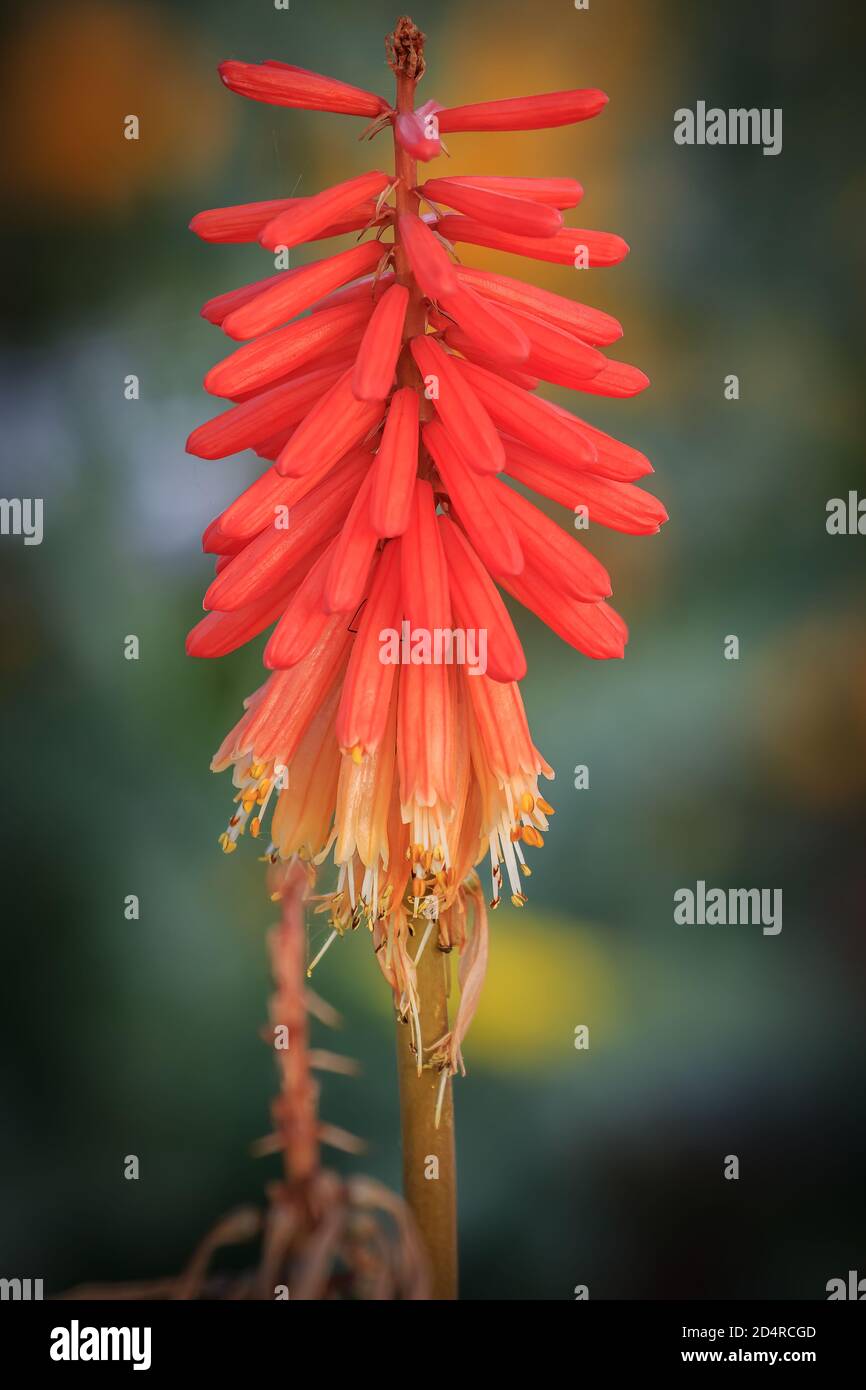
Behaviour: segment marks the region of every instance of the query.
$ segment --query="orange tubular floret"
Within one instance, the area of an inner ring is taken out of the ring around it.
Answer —
[[[510,131],[549,128],[581,121],[593,117],[601,111],[608,101],[606,94],[598,89],[584,89],[557,92],[468,105],[442,110],[438,113],[438,129],[443,133],[462,131]]]
[[[475,549],[492,575],[499,579],[505,575],[519,573],[523,567],[523,554],[517,531],[507,517],[498,517],[492,478],[478,474],[468,467],[442,424],[431,420],[422,430],[423,441],[435,463],[451,502]]]
[[[561,210],[576,207],[583,197],[584,189],[578,181],[570,178],[561,178],[501,176],[449,175],[448,183],[460,186],[464,185],[552,206]]]
[[[503,192],[496,192],[444,178],[427,180],[418,191],[432,204],[441,203],[502,231],[524,236],[545,238],[555,235],[563,226],[562,215],[557,209],[548,205],[534,203],[526,198],[515,198]]]
[[[603,267],[617,265],[628,255],[629,247],[622,238],[614,234],[586,229],[564,228],[549,237],[520,236],[465,216],[446,215],[437,222],[437,232],[451,242],[473,244],[561,265],[578,266],[585,254],[587,267]]]
[[[339,81],[289,64],[273,62],[257,64],[226,60],[218,66],[221,81],[231,90],[254,100],[273,104],[375,118],[390,109],[382,97]]]
[[[510,367],[527,363],[530,351],[530,341],[515,318],[464,285],[460,285],[454,293],[442,297],[441,307],[481,351]]]
[[[335,306],[322,313],[310,316],[254,339],[211,368],[204,378],[205,389],[212,394],[227,397],[264,388],[287,374],[312,363],[326,352],[345,342],[347,336],[355,332],[359,337],[369,319],[370,306],[363,302]]]
[[[526,673],[526,661],[520,641],[506,608],[488,572],[459,527],[443,514],[437,519],[448,566],[450,595],[454,619],[458,627],[487,633],[487,673],[496,681],[512,682],[522,679]]]
[[[397,740],[401,800],[404,806],[432,807],[438,803],[451,806],[454,795],[451,703],[449,692],[449,668],[444,665],[423,665],[401,664]],[[401,584],[403,596],[403,615],[411,630],[417,628],[429,632],[451,628],[451,615],[446,564],[436,520],[432,487],[420,477],[416,483],[412,523],[413,543],[401,546]]]
[[[263,656],[264,665],[270,669],[288,669],[307,655],[326,626],[328,618],[322,602],[325,583],[336,542],[332,540],[307,571],[303,581],[293,594],[267,644]]]
[[[622,327],[615,318],[598,310],[528,284],[511,277],[461,265],[458,270],[458,278],[462,284],[477,291],[481,295],[509,308],[521,309],[554,324],[591,344],[610,345],[622,336]]]
[[[419,429],[419,400],[417,392],[408,386],[393,392],[380,446],[373,465],[370,501],[370,521],[376,533],[383,537],[401,536],[409,526],[418,461]]]
[[[555,457],[589,469],[596,463],[596,450],[592,441],[570,417],[560,415],[546,402],[538,399],[530,393],[502,380],[496,373],[468,362],[458,363],[458,369],[465,377],[499,428]]]
[[[668,518],[667,510],[656,497],[635,486],[584,471],[571,473],[552,460],[543,458],[516,440],[505,438],[506,473],[531,489],[567,507],[573,511],[580,505],[586,507],[589,522],[632,534],[653,534]]]
[[[444,247],[427,225],[415,213],[406,213],[398,218],[397,229],[401,244],[409,260],[414,277],[424,293],[430,300],[435,300],[446,294],[455,292],[458,287],[457,272]]]
[[[324,468],[336,462],[349,450],[364,439],[381,419],[385,409],[381,402],[358,401],[352,391],[352,369],[341,376],[337,382],[309,412],[276,460],[277,471],[286,476],[302,476],[317,468]]]
[[[393,383],[397,360],[402,344],[403,329],[409,301],[409,291],[403,285],[393,284],[384,294],[374,309],[359,347],[352,379],[352,389],[356,399],[368,401],[384,401]]]
[[[338,254],[283,273],[259,284],[259,292],[230,308],[221,321],[223,329],[230,337],[242,340],[254,337],[277,327],[308,308],[337,288],[375,268],[383,256],[381,245],[374,241],[367,241]]]
[[[257,237],[263,246],[271,250],[279,246],[290,248],[323,235],[325,230],[340,219],[351,215],[353,209],[366,198],[375,197],[389,185],[389,176],[378,171],[373,171],[345,181],[305,200],[302,205],[289,208],[266,223]]]
[[[380,661],[380,632],[391,630],[399,631],[402,617],[401,580],[401,551],[399,541],[387,544],[376,567],[367,602],[362,612],[348,667],[337,718],[337,738],[344,752],[358,747],[363,754],[375,751],[383,738],[396,670],[396,664]]]
[[[431,336],[412,338],[410,349],[430,395],[435,409],[464,458],[479,472],[495,474],[504,467],[504,449],[498,433],[488,413],[469,383],[461,377],[454,359]]]

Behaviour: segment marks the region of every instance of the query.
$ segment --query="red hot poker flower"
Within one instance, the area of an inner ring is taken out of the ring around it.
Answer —
[[[517,683],[527,671],[522,644],[500,590],[539,616],[562,639],[595,660],[623,656],[628,629],[609,604],[610,578],[588,549],[511,485],[511,480],[602,527],[650,535],[667,519],[663,505],[635,484],[652,469],[644,455],[535,393],[544,380],[591,395],[630,396],[649,384],[643,373],[603,353],[623,332],[611,315],[514,278],[457,262],[454,243],[472,244],[568,265],[611,266],[629,252],[617,235],[563,226],[563,211],[577,206],[584,190],[574,179],[460,174],[419,182],[417,164],[442,152],[441,134],[469,130],[531,130],[589,119],[608,99],[599,91],[560,92],[445,109],[432,99],[416,108],[413,93],[424,66],[413,25],[402,20],[408,44],[392,51],[398,103],[287,64],[224,63],[219,71],[227,87],[253,100],[364,117],[371,137],[392,126],[396,168],[362,174],[306,199],[281,199],[200,213],[190,225],[204,240],[295,246],[350,231],[361,232],[360,244],[213,297],[201,313],[239,345],[210,371],[204,384],[232,404],[189,436],[188,450],[207,459],[250,448],[269,466],[208,526],[202,543],[217,567],[204,601],[209,611],[187,640],[193,656],[220,656],[273,627],[264,652],[270,673],[213,759],[214,769],[232,769],[236,804],[221,843],[231,853],[244,832],[267,835],[266,859],[335,860],[337,884],[325,899],[334,938],[363,920],[421,1057],[415,964],[434,929],[441,948],[465,950],[467,1005],[435,1055],[447,1073],[461,1066],[461,1043],[476,1001],[488,949],[482,910],[467,940],[467,901],[478,902],[477,864],[489,859],[493,907],[505,891],[517,907],[525,901],[526,851],[541,848],[551,812],[538,781],[554,774],[532,742]],[[413,956],[407,940],[419,923],[425,935]]]

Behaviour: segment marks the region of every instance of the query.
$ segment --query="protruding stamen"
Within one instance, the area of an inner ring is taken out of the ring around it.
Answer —
[[[316,966],[325,954],[339,934],[335,928],[331,933],[327,940],[308,967],[306,972],[307,978],[310,978]]]

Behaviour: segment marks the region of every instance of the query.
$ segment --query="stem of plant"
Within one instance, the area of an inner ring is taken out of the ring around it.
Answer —
[[[452,1083],[447,1077],[436,1127],[436,1117],[442,1074],[428,1065],[418,1071],[418,1058],[412,1047],[412,1028],[397,1022],[397,1056],[401,1123],[404,1196],[414,1215],[430,1259],[432,1299],[453,1300],[457,1295],[456,1175]],[[448,993],[451,958],[437,949],[435,930],[428,941],[416,969],[423,1048],[428,1048],[448,1033]],[[396,82],[396,110],[403,113],[415,110],[415,88],[424,70],[424,34],[405,16],[385,43]],[[395,278],[411,291],[404,329],[404,343],[425,330],[425,312],[422,293],[416,283],[395,227]],[[417,162],[395,139],[396,214],[418,213]],[[398,362],[398,384],[415,388],[419,392],[422,419],[429,415],[429,402],[424,398],[422,378],[406,345]],[[419,472],[427,472],[424,459],[419,457]]]
[[[418,1074],[416,1053],[412,1050],[412,1027],[397,1022],[397,1055],[401,1122],[404,1196],[416,1219],[431,1263],[431,1297],[435,1300],[455,1300],[457,1293],[456,1175],[452,1083],[447,1077],[438,1128],[434,1124],[442,1074],[428,1065]],[[417,969],[422,1041],[425,1047],[437,1042],[448,1030],[448,973],[450,957],[437,949],[435,931],[427,943]]]

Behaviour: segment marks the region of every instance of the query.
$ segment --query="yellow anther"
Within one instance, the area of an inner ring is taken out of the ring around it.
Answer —
[[[528,878],[532,875],[532,870],[530,866],[522,862],[519,866],[521,871],[524,876]]]
[[[522,827],[518,825],[513,827],[510,832],[510,841],[515,842],[522,838],[523,832]]]
[[[262,762],[257,762],[250,765],[249,774],[250,777],[257,782],[262,776],[264,772],[266,764]]]
[[[549,804],[546,800],[539,796],[536,801],[536,804],[539,810],[544,814],[549,816],[555,814],[555,808]]]
[[[258,793],[256,799],[259,804],[263,804],[271,787],[271,783],[269,779],[265,779],[260,785],[258,789]]]
[[[543,838],[539,830],[532,826],[524,826],[521,837],[527,844],[536,848],[542,848],[544,843]]]
[[[525,896],[519,893],[515,893],[511,895],[512,905],[517,908],[524,906],[527,900]]]
[[[250,821],[249,828],[250,834],[252,838],[256,838],[259,836],[261,828],[261,823],[260,818],[257,816]]]
[[[229,854],[235,852],[237,848],[237,842],[230,839],[226,836],[223,846],[223,850],[225,854]]]
[[[520,804],[521,810],[528,815],[534,809],[535,801],[530,792],[524,792],[520,799]]]
[[[363,755],[361,745],[357,744],[352,747],[351,755],[353,761],[357,766],[361,763]]]

